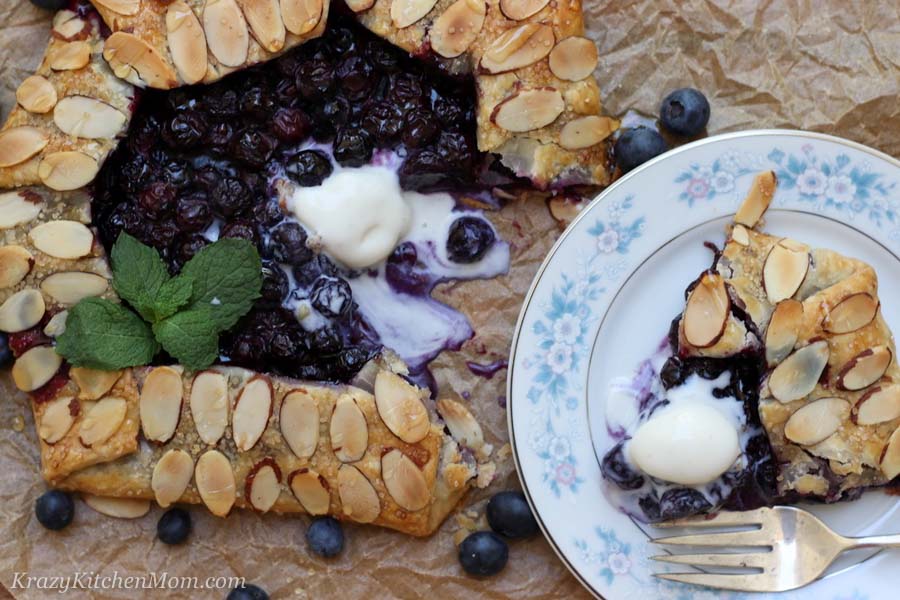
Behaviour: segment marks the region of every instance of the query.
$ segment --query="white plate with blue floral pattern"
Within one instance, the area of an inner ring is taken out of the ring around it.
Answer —
[[[678,148],[636,169],[605,190],[568,228],[546,258],[526,298],[513,341],[508,384],[510,438],[522,484],[546,537],[570,570],[594,595],[610,600],[643,597],[655,599],[762,598],[763,594],[734,594],[668,582],[652,577],[667,568],[648,559],[661,551],[648,541],[655,532],[615,509],[605,498],[598,459],[612,445],[606,427],[605,390],[611,378],[629,374],[657,349],[675,315],[683,308],[683,290],[713,258],[703,242],[723,243],[724,228],[758,171],[773,169],[780,180],[774,203],[767,215],[767,230],[866,260],[880,273],[880,295],[886,319],[896,333],[900,330],[900,196],[900,161],[861,145],[825,135],[790,131],[754,131],[713,137]],[[789,596],[819,600],[873,600],[895,596],[900,551],[868,552],[845,556],[823,579]],[[859,501],[807,507],[845,535],[900,533],[900,497],[870,490]]]

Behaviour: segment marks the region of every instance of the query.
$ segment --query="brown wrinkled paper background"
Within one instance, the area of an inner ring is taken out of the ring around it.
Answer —
[[[609,114],[620,115],[632,108],[653,116],[662,97],[673,88],[690,85],[705,91],[713,106],[709,133],[768,127],[800,128],[840,135],[900,157],[900,0],[770,0],[764,1],[584,0],[589,34],[599,43],[601,60],[596,73]],[[511,544],[509,565],[501,575],[484,581],[468,578],[460,571],[455,554],[454,536],[460,529],[460,519],[452,517],[432,539],[420,540],[368,527],[347,525],[346,551],[334,561],[319,560],[307,552],[304,536],[307,521],[238,511],[226,521],[217,520],[200,507],[191,510],[195,529],[187,545],[167,548],[154,538],[159,509],[136,521],[117,520],[96,514],[79,501],[74,523],[61,533],[46,532],[33,517],[33,501],[43,491],[32,419],[25,398],[12,392],[7,374],[0,383],[0,581],[9,589],[15,570],[33,575],[65,575],[80,571],[136,575],[153,571],[179,575],[241,575],[265,588],[273,598],[579,598],[588,597],[542,538]],[[444,393],[468,394],[489,439],[500,450],[507,442],[506,413],[499,400],[505,393],[505,369],[489,380],[472,376],[465,366],[466,359],[485,363],[506,358],[519,307],[534,274],[560,230],[543,203],[518,202],[506,207],[495,219],[515,250],[510,276],[488,281],[445,286],[437,295],[467,312],[478,334],[460,353],[441,356],[434,369]],[[0,114],[9,114],[15,88],[37,66],[49,32],[49,17],[23,0],[0,0]],[[488,494],[518,485],[508,448],[500,453],[498,478],[488,490],[467,496],[463,510],[480,518]],[[168,597],[223,598],[227,590],[134,591],[94,591],[93,598]],[[42,598],[55,593],[33,590],[12,590],[18,598]],[[69,597],[90,597],[87,591],[73,591]]]

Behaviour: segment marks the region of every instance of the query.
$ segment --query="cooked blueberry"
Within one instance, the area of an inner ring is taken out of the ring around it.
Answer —
[[[226,600],[269,600],[269,595],[261,588],[253,584],[245,583],[244,585],[235,588],[230,592],[226,598]]]
[[[669,347],[672,352],[677,352],[679,345],[679,337],[681,314],[671,321],[667,337]]]
[[[278,203],[273,201],[267,202],[257,202],[252,208],[252,214],[253,218],[259,226],[268,228],[280,222],[285,216]]]
[[[4,333],[0,333],[0,368],[10,365],[13,361],[13,355],[9,347],[8,335]]]
[[[309,187],[321,185],[324,180],[333,172],[333,166],[327,155],[320,151],[316,150],[306,150],[299,153],[286,165],[285,170],[290,177],[302,186]]]
[[[344,544],[344,535],[341,523],[331,517],[324,517],[313,520],[306,532],[306,538],[310,549],[313,553],[326,558],[330,558],[337,555],[342,551]]]
[[[55,11],[60,10],[64,8],[69,5],[69,0],[31,0],[31,3],[38,7],[42,9]]]
[[[373,152],[372,144],[368,135],[363,131],[356,128],[347,127],[338,132],[335,142],[333,151],[335,159],[342,165],[348,167],[360,167],[366,164],[371,160]]]
[[[486,220],[477,217],[465,216],[458,219],[451,225],[446,246],[449,258],[455,263],[468,264],[476,262],[482,258],[496,241],[496,236],[492,227]]]
[[[312,257],[312,252],[307,245],[307,234],[298,223],[289,221],[282,224],[275,228],[272,233],[271,239],[275,256],[281,261],[296,265],[304,263]]]
[[[240,102],[241,110],[246,114],[259,118],[266,118],[270,116],[274,106],[274,102],[267,92],[260,87],[252,87],[244,92]]]
[[[656,156],[663,153],[668,149],[665,142],[659,133],[645,127],[624,130],[616,141],[614,147],[614,152],[617,164],[624,174]]]
[[[488,523],[494,531],[508,538],[526,538],[537,534],[539,529],[537,522],[523,493],[511,491],[505,491],[494,495],[488,503],[486,511]]]
[[[231,144],[234,138],[234,129],[231,124],[223,122],[216,124],[212,127],[207,135],[212,150],[218,154],[223,154]]]
[[[337,332],[334,328],[325,326],[318,329],[313,333],[310,341],[312,348],[322,354],[333,354],[339,351],[342,344]]]
[[[178,188],[184,188],[190,185],[193,181],[193,175],[192,171],[185,161],[176,159],[168,161],[164,164],[162,172],[165,181]]]
[[[162,136],[165,142],[173,149],[187,149],[192,148],[197,145],[203,140],[207,129],[205,121],[195,112],[183,112],[175,115],[162,130]]]
[[[277,144],[271,137],[264,133],[254,129],[248,129],[241,133],[233,143],[232,151],[237,158],[249,166],[259,168],[263,166],[272,156]]]
[[[41,495],[37,500],[35,506],[35,513],[38,520],[45,528],[52,530],[61,530],[70,524],[74,516],[74,503],[70,495],[64,492],[57,490],[51,490]]]
[[[310,129],[310,123],[308,118],[304,112],[299,109],[293,108],[281,108],[273,115],[271,126],[273,134],[281,140],[287,142],[298,142],[306,137]]]
[[[259,335],[254,333],[240,333],[234,337],[228,352],[231,359],[243,364],[251,364],[260,362],[268,349],[267,341]]]
[[[321,105],[321,116],[333,126],[339,126],[346,123],[351,113],[351,109],[349,101],[342,96],[338,96],[327,102]]]
[[[503,539],[493,532],[479,531],[468,535],[459,546],[458,557],[463,569],[469,574],[475,576],[492,576],[502,571],[508,560],[508,545]]]
[[[175,200],[176,192],[174,188],[170,185],[161,181],[150,183],[141,193],[139,199],[140,205],[151,218],[159,218],[171,209]]]
[[[727,363],[721,360],[705,358],[692,360],[689,366],[689,369],[703,378],[709,380],[717,379],[728,367]]]
[[[261,293],[263,298],[270,301],[279,303],[284,299],[288,292],[288,282],[287,277],[282,268],[272,261],[263,261],[262,266],[262,273],[263,279]]]
[[[383,43],[379,40],[373,40],[369,45],[367,49],[367,53],[374,66],[383,72],[390,73],[396,72],[400,67],[400,60],[397,52],[392,48]]]
[[[342,279],[325,276],[321,276],[316,281],[311,292],[311,303],[319,312],[328,317],[336,318],[344,314],[349,309],[352,302],[352,293],[349,284]]]
[[[682,384],[686,378],[685,367],[681,359],[673,355],[667,359],[660,371],[660,380],[662,384],[667,390]]]
[[[175,214],[177,222],[182,231],[189,232],[199,232],[204,230],[209,227],[213,219],[209,204],[204,193],[200,192],[180,198],[177,202]]]
[[[376,103],[368,109],[360,125],[378,145],[385,145],[392,141],[399,135],[403,121],[403,117],[399,109],[387,103]]]
[[[660,110],[660,119],[663,126],[671,132],[685,136],[695,136],[702,132],[710,119],[710,105],[705,96],[698,90],[691,88],[681,88],[672,92],[663,100]]]
[[[219,180],[213,190],[211,197],[215,211],[222,217],[229,218],[247,208],[252,203],[252,197],[250,191],[247,187],[241,180],[230,177],[226,177]]]
[[[388,258],[385,269],[385,276],[388,283],[395,291],[412,295],[423,295],[428,293],[432,287],[433,281],[425,265],[419,262],[416,247],[410,242],[404,242],[397,247]]]
[[[660,517],[664,520],[669,520],[681,518],[697,514],[708,510],[713,507],[710,503],[699,491],[688,488],[675,488],[665,492],[661,497],[659,505],[660,511]]]
[[[329,29],[327,41],[331,50],[335,56],[342,56],[347,54],[354,50],[356,45],[356,36],[350,29],[342,27]]]
[[[342,88],[351,99],[357,99],[362,97],[369,89],[373,83],[374,75],[374,70],[370,62],[361,56],[355,55],[350,55],[342,60],[338,66],[336,72]]]
[[[638,489],[643,486],[645,481],[642,475],[630,466],[624,456],[624,444],[620,442],[605,455],[601,462],[601,470],[604,477],[622,489],[627,490],[631,490]]]
[[[186,238],[177,249],[178,254],[181,264],[185,263],[195,256],[198,252],[210,244],[209,240],[203,236],[198,234],[194,234]]]
[[[298,67],[296,75],[296,82],[297,88],[303,97],[310,99],[320,99],[330,89],[334,82],[334,71],[330,64],[323,60],[319,59],[301,63]]]
[[[192,524],[190,514],[186,511],[180,508],[171,508],[165,512],[159,520],[157,526],[157,537],[164,543],[170,545],[175,545],[183,543],[188,537],[192,529]]]
[[[654,494],[640,497],[638,503],[641,509],[649,521],[654,522],[661,520],[660,511],[660,505],[658,500],[655,496],[655,491]]]
[[[239,113],[238,96],[236,91],[229,89],[225,90],[215,89],[204,95],[204,102],[211,113],[220,117],[231,117],[235,116]]]
[[[408,112],[402,131],[402,141],[407,147],[414,148],[419,148],[428,145],[434,138],[437,134],[440,128],[436,119],[432,113],[426,109],[419,109]]]
[[[220,232],[220,238],[229,238],[244,239],[256,243],[257,241],[257,232],[255,227],[246,221],[242,220],[236,220],[230,222],[223,226]]]

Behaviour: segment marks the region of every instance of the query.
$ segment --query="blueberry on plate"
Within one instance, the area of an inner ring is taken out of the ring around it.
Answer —
[[[702,132],[710,119],[710,105],[705,96],[697,90],[692,88],[681,88],[672,92],[663,100],[660,110],[660,119],[663,126],[671,132],[684,136],[694,136]]]
[[[0,368],[4,367],[12,363],[13,359],[13,355],[9,345],[8,335],[0,332]]]
[[[226,600],[269,600],[269,595],[261,588],[253,584],[245,584],[235,588],[230,592],[226,598]]]
[[[60,10],[64,8],[69,5],[69,0],[31,0],[32,4],[40,8],[47,10]]]
[[[311,523],[306,533],[306,537],[310,550],[317,555],[327,558],[334,557],[342,551],[344,544],[344,534],[340,522],[331,517],[324,517],[315,520]]]
[[[478,531],[467,536],[459,546],[458,558],[463,568],[468,574],[476,576],[492,576],[502,571],[508,560],[508,545],[503,539],[493,532],[485,531]]]
[[[625,459],[623,443],[620,442],[605,455],[601,462],[601,472],[605,478],[624,490],[635,490],[641,488],[645,482],[643,476],[632,468]]]
[[[667,146],[659,132],[643,127],[623,130],[614,146],[614,152],[617,164],[624,174],[667,150]]]
[[[159,539],[164,543],[170,545],[175,545],[183,543],[188,537],[192,529],[192,525],[190,514],[186,511],[180,508],[172,508],[165,512],[158,522],[157,527],[157,534]]]
[[[447,252],[450,259],[454,262],[464,264],[470,264],[482,259],[496,240],[496,236],[492,227],[487,221],[481,218],[470,216],[465,216],[457,219],[450,227],[447,243]]]
[[[46,528],[52,530],[61,530],[70,524],[73,519],[74,513],[74,503],[70,495],[64,492],[57,490],[50,490],[39,497],[36,502],[35,507],[35,511],[38,521]]]
[[[538,531],[538,525],[523,492],[505,491],[494,495],[488,503],[486,512],[488,522],[494,531],[508,538],[526,538],[535,535]]]
[[[708,500],[698,491],[690,488],[675,488],[667,491],[661,496],[659,504],[660,515],[663,520],[669,520],[682,518],[690,516],[710,510],[712,506]]]

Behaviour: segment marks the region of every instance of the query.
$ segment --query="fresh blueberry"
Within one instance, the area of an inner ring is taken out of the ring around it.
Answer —
[[[486,512],[488,522],[494,531],[508,538],[525,538],[530,537],[538,533],[538,525],[523,493],[511,491],[505,491],[494,495],[488,503]]]
[[[644,485],[644,478],[636,471],[630,467],[624,456],[623,444],[619,443],[605,455],[601,463],[601,470],[604,477],[622,489],[627,490],[633,490],[638,489]]]
[[[476,576],[492,576],[502,571],[508,560],[508,545],[503,539],[493,532],[479,531],[468,535],[459,546],[458,558],[463,568],[468,574]]]
[[[450,260],[457,263],[468,264],[476,262],[484,256],[497,239],[492,226],[485,220],[477,217],[465,216],[458,219],[451,225],[447,242],[447,250]]]
[[[330,517],[324,517],[313,520],[306,532],[306,539],[310,549],[313,553],[326,558],[330,558],[339,554],[342,550],[344,546],[344,534],[340,522]]]
[[[52,530],[61,530],[67,526],[72,522],[74,515],[74,503],[69,494],[58,490],[50,490],[39,497],[36,502],[35,509],[36,516],[39,522],[46,528]]]
[[[54,10],[52,11],[60,10],[64,8],[69,5],[69,0],[31,0],[32,4],[40,8],[47,10]]]
[[[4,333],[0,333],[0,368],[10,365],[13,361],[13,354],[9,347],[8,335]]]
[[[226,600],[269,600],[269,595],[261,588],[253,584],[246,584],[235,588],[230,592],[226,598]]]
[[[173,508],[166,511],[159,520],[157,526],[157,537],[164,543],[170,545],[175,545],[183,543],[191,533],[192,525],[190,514],[186,511],[180,508]]]
[[[285,168],[286,173],[296,182],[305,187],[312,187],[321,185],[324,180],[333,172],[333,165],[327,156],[322,152],[315,150],[306,150],[299,153]]]
[[[622,132],[615,144],[614,149],[617,164],[624,174],[654,157],[663,153],[668,149],[665,142],[659,133],[644,126],[631,129],[627,129]]]
[[[352,302],[352,292],[348,283],[342,279],[325,276],[321,276],[316,280],[311,293],[311,303],[319,312],[328,317],[336,318],[346,313]]]
[[[661,519],[666,520],[682,518],[707,511],[712,508],[711,504],[699,491],[688,488],[675,488],[665,492],[660,499],[659,505]]]
[[[660,119],[664,127],[671,132],[685,136],[695,136],[702,132],[710,119],[710,105],[706,97],[698,90],[691,88],[681,88],[672,92],[663,100],[660,110]]]

